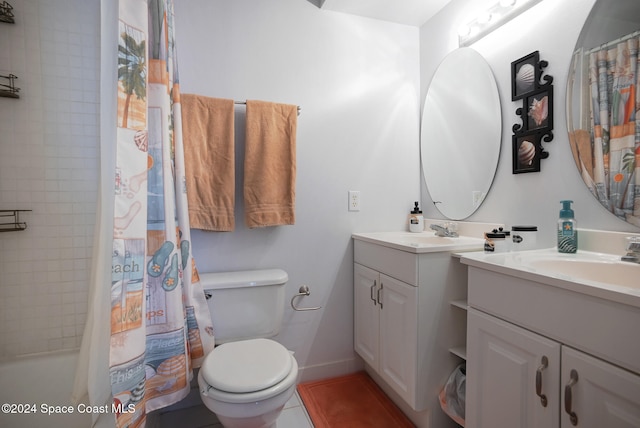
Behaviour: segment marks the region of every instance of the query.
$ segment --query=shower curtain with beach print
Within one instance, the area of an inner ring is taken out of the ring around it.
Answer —
[[[588,58],[591,101],[591,132],[593,156],[593,191],[603,206],[618,216],[629,222],[640,225],[640,118],[637,113],[640,108],[640,71],[638,54],[639,38],[635,36],[590,53]]]
[[[184,156],[181,132],[180,98],[173,29],[173,0],[120,0],[119,15],[118,76],[116,163],[111,291],[110,379],[117,427],[144,427],[147,412],[175,403],[188,395],[193,367],[197,367],[206,353],[213,348],[213,330],[207,305],[191,252],[184,170]]]

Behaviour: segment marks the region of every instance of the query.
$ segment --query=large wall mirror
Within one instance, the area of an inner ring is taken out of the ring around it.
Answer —
[[[461,220],[473,214],[483,201],[493,182],[500,152],[502,123],[499,94],[494,76],[487,62],[481,55],[471,48],[460,48],[449,53],[438,67],[433,77],[425,99],[421,129],[421,156],[423,172],[428,190],[433,202],[442,215],[453,220]]]
[[[638,47],[640,43],[640,0],[597,0],[592,9],[579,37],[573,57],[567,87],[567,114],[569,138],[575,162],[586,185],[603,207],[619,218],[640,227],[640,111],[638,105],[640,90],[640,66],[638,62]]]

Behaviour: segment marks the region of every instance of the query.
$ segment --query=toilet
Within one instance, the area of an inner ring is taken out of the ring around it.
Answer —
[[[216,346],[204,359],[198,374],[198,382],[201,398],[206,407],[214,412],[225,428],[261,428],[273,427],[286,402],[292,397],[295,391],[298,372],[298,365],[292,353],[279,343],[268,338],[275,336],[281,328],[285,300],[284,289],[289,276],[281,269],[259,270],[200,274],[200,280],[206,294],[214,328]]]

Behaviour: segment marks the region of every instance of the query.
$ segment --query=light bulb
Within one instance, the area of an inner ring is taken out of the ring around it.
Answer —
[[[471,30],[470,31],[470,27],[467,25],[463,25],[458,28],[458,34],[461,38],[462,37],[469,35]]]
[[[477,21],[482,24],[485,24],[492,20],[492,14],[488,12],[484,12],[478,16]]]

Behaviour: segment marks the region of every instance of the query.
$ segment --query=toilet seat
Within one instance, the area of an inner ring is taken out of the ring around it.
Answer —
[[[285,357],[281,359],[282,364],[290,367],[284,378],[274,384],[270,381],[268,381],[261,385],[263,389],[243,393],[231,392],[225,391],[214,387],[205,376],[213,380],[210,371],[214,366],[218,366],[216,362],[217,358],[211,357],[222,345],[219,346],[209,353],[205,358],[198,374],[198,383],[200,386],[200,392],[204,399],[210,399],[225,403],[234,403],[238,404],[247,403],[253,403],[271,398],[291,388],[295,388],[296,382],[298,378],[298,363],[291,353],[283,346],[273,340],[265,339],[252,339],[247,341],[235,342],[228,342],[229,345],[237,343],[258,341],[257,345],[259,350],[261,345],[260,341],[265,341],[274,343],[280,347],[285,353]],[[230,364],[235,367],[232,372],[230,369],[228,374],[239,373],[235,370],[243,370],[242,366],[235,361]],[[250,354],[256,357],[258,361],[262,361],[261,354]],[[225,370],[223,365],[219,365],[219,370]],[[277,347],[267,343],[267,347],[272,346],[277,349]],[[251,344],[241,346],[246,346],[253,349]],[[271,382],[271,386],[263,386]],[[274,375],[272,379],[279,377]],[[247,389],[253,389],[253,386]],[[236,355],[236,359],[240,359]],[[254,381],[255,384],[259,383]]]
[[[290,373],[292,364],[289,351],[279,343],[268,339],[252,339],[222,344],[215,349],[204,359],[201,370],[205,381],[212,387],[222,391],[236,393],[250,393],[268,388],[282,381]]]
[[[211,398],[226,402],[239,403],[265,399],[278,394],[296,383],[298,367],[294,357],[284,346],[270,339],[251,339],[235,342],[228,342],[217,347],[205,357],[200,370],[199,376],[206,385],[202,393]]]

